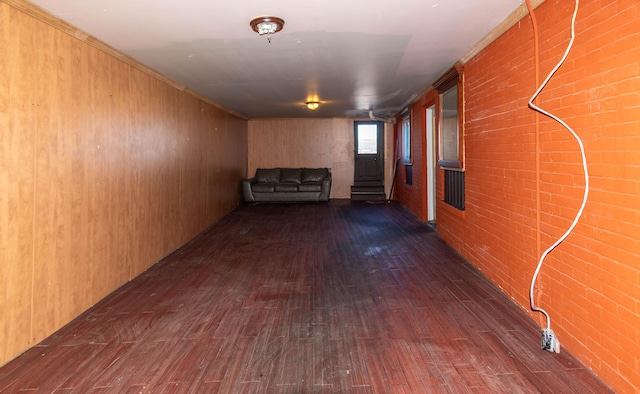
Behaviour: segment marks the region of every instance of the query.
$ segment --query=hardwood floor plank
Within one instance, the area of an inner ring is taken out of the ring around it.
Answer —
[[[408,386],[409,384],[404,372],[402,362],[394,348],[392,340],[376,340],[369,343],[369,349],[372,351],[374,363],[382,363],[387,379],[389,386]]]
[[[26,374],[21,371],[17,370],[7,376],[8,383],[0,385],[3,389],[0,391],[39,390],[45,392],[52,392],[64,385],[65,381],[69,376],[69,371],[82,370],[96,354],[97,354],[105,347],[100,345],[97,346],[88,345],[79,347],[71,346],[42,346],[38,347],[39,359],[31,364],[39,367],[30,369],[30,373]],[[73,357],[77,354],[79,357]]]
[[[87,360],[83,367],[79,368],[72,372],[64,367],[58,366],[56,367],[66,374],[60,387],[71,388],[75,388],[82,392],[87,392],[99,388],[96,382],[100,377],[104,373],[117,364],[118,360],[130,353],[134,345],[134,342],[120,343],[113,343],[103,346],[101,351],[92,358]],[[81,359],[87,354],[80,351],[81,348],[76,348],[72,357]],[[85,373],[90,370],[92,373]],[[83,374],[78,372],[83,370]]]
[[[498,333],[491,331],[487,332],[480,332],[479,334],[485,342],[489,345],[496,355],[498,357],[502,360],[508,371],[513,372],[525,372],[528,374],[530,371],[522,365],[522,362],[517,358],[515,356],[505,343],[503,343]]]
[[[252,352],[249,360],[246,364],[240,380],[242,382],[267,383],[273,375],[274,371],[279,363],[282,355],[282,346],[285,340],[281,337],[271,337],[265,332],[257,338],[256,345]]]
[[[378,393],[388,391],[389,385],[389,379],[383,363],[379,359],[379,353],[375,349],[374,340],[370,339],[358,339],[357,343],[358,357],[362,359],[368,373],[367,378],[372,389]]]
[[[272,204],[243,205],[39,344],[0,369],[0,391],[80,392],[253,393],[349,392],[356,393],[455,393],[611,392],[568,353],[552,354],[539,349],[539,328],[525,313],[436,236],[431,227],[420,223],[399,204],[371,204],[337,200],[321,204]]]
[[[235,339],[229,338],[218,338],[215,344],[214,351],[210,353],[213,356],[207,365],[204,379],[205,383],[222,382],[226,379],[228,384],[232,381],[237,381],[237,376],[241,371],[240,366],[246,353],[248,344],[256,339],[246,338],[239,338]]]
[[[416,359],[415,354],[410,350],[414,345],[403,339],[395,339],[390,341],[397,357],[408,386],[413,392],[417,391],[424,390],[430,387],[443,384],[438,372],[434,370],[433,365],[422,363],[417,360],[424,361],[420,358]]]
[[[284,337],[282,345],[281,362],[277,364],[274,375],[271,381],[271,387],[280,391],[285,392],[289,389],[294,389],[304,384],[304,382],[309,380],[309,376],[306,372],[306,367],[311,359],[311,350],[306,346],[308,341],[300,341],[296,338],[290,337]]]
[[[369,369],[366,355],[362,348],[362,344],[356,336],[351,335],[346,338],[347,342],[344,347],[340,349],[344,357],[348,357],[351,368],[349,373],[352,387],[359,387],[373,389],[374,383],[372,382],[371,373]]]
[[[166,373],[167,390],[174,392],[184,389],[185,391],[194,390],[202,384],[203,384],[207,366],[212,360],[214,360],[221,345],[219,344],[225,339],[215,338],[209,342],[199,341],[188,339],[181,339],[185,345],[185,354],[180,358],[175,360],[173,367]]]

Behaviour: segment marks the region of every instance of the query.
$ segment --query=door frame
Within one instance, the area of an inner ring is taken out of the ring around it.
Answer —
[[[357,179],[358,165],[358,156],[360,155],[358,152],[358,126],[363,124],[376,125],[377,127],[377,148],[376,159],[379,175],[380,179],[376,181],[382,186],[384,186],[385,176],[385,143],[384,139],[385,135],[385,130],[384,123],[380,121],[366,120],[357,120],[353,122],[354,128],[354,184],[357,184],[361,182],[367,183],[370,181],[364,181]]]
[[[437,146],[436,101],[432,100],[423,106],[423,172],[423,221],[435,224],[436,220],[436,179],[437,159],[436,152]]]

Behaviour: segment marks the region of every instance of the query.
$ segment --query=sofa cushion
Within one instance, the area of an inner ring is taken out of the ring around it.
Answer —
[[[320,192],[322,188],[322,186],[321,182],[309,182],[299,185],[298,190],[301,192]]]
[[[328,170],[325,168],[304,168],[302,176],[302,182],[316,182],[323,181],[326,176],[328,176]]]
[[[278,192],[297,192],[298,190],[298,184],[296,183],[279,183],[275,185],[275,191]]]
[[[260,192],[265,193],[274,192],[275,188],[275,184],[271,183],[255,183],[251,185],[251,190],[254,192]]]
[[[302,178],[303,168],[281,168],[280,183],[296,183],[298,184],[302,182]]]
[[[257,182],[262,183],[278,183],[280,179],[281,171],[279,168],[269,169],[262,169],[260,168],[256,170],[256,175],[255,175]]]

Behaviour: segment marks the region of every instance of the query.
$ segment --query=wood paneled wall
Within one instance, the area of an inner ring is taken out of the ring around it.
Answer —
[[[350,199],[350,187],[353,183],[354,175],[354,119],[344,118],[333,118],[331,119],[270,119],[250,120],[248,130],[248,177],[254,176],[256,168],[287,167],[327,167],[332,169],[332,188],[330,198],[337,199]],[[385,181],[387,196],[391,182],[393,158],[393,126],[385,124]]]
[[[115,289],[140,273],[237,206],[240,200],[240,182],[247,172],[247,121],[225,112],[59,30],[0,1],[0,156],[0,365],[52,333]]]

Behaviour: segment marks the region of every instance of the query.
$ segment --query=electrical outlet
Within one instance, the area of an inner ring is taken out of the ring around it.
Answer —
[[[554,333],[551,329],[542,329],[541,347],[542,349],[551,352],[560,353],[560,346],[559,342]]]

